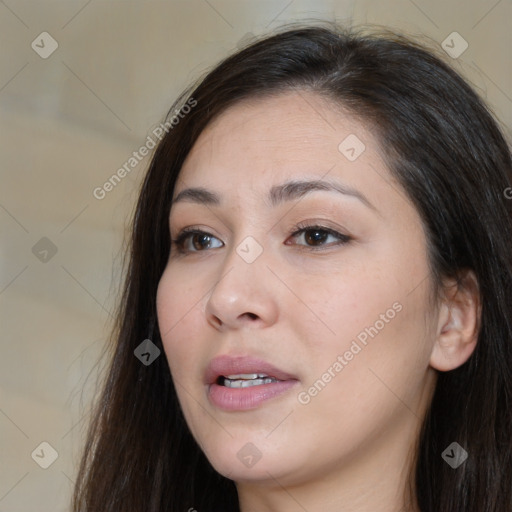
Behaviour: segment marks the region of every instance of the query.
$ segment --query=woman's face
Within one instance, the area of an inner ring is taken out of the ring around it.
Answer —
[[[370,129],[313,93],[303,91],[241,103],[223,113],[201,135],[184,164],[174,192],[169,226],[174,245],[159,285],[157,300],[160,331],[179,400],[190,430],[215,469],[242,485],[264,484],[289,486],[344,473],[354,479],[369,464],[376,464],[375,471],[402,466],[414,441],[435,380],[429,362],[437,319],[429,303],[432,284],[427,258],[426,241],[418,213],[384,164]]]

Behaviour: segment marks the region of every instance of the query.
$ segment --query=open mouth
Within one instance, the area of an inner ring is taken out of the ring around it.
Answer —
[[[255,409],[272,399],[284,394],[300,383],[297,377],[284,371],[261,359],[248,356],[233,356],[225,354],[211,360],[205,371],[204,378],[205,390],[209,401],[216,407],[226,411],[241,411]]]

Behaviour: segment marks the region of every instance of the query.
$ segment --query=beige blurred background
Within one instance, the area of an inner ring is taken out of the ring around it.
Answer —
[[[511,0],[450,0],[363,0],[312,1],[290,0],[86,1],[26,1],[8,0],[0,2],[0,322],[0,512],[67,512],[96,375],[95,364],[105,343],[120,282],[120,249],[139,183],[149,162],[147,156],[112,190],[99,200],[92,193],[111,177],[145,141],[152,128],[161,121],[178,92],[252,34],[260,34],[293,20],[326,19],[352,24],[375,23],[431,38],[438,46],[455,31],[452,53],[461,51],[467,41],[468,47],[458,58],[446,57],[461,71],[466,74],[497,113],[510,140],[512,120]]]

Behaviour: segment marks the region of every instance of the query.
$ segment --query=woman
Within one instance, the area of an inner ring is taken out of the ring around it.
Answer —
[[[330,28],[294,28],[254,43],[223,61],[175,104],[185,106],[157,148],[145,180],[135,214],[129,269],[115,337],[115,352],[91,428],[75,492],[74,511],[339,511],[504,512],[512,509],[512,364],[512,202],[506,197],[512,181],[510,151],[491,114],[464,80],[432,53],[401,37],[367,35]]]

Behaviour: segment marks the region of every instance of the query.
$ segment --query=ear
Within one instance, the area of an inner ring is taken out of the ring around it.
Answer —
[[[455,369],[467,361],[476,347],[480,327],[481,309],[481,303],[478,282],[473,271],[467,269],[458,280],[452,279],[445,281],[443,288],[443,297],[441,302],[435,343],[430,358],[430,365],[440,371],[447,371]]]

